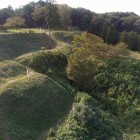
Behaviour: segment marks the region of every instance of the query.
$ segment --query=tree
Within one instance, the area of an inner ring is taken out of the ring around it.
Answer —
[[[67,74],[68,78],[76,83],[80,88],[80,89],[85,90],[91,90],[92,88],[93,81],[93,77],[97,71],[98,68],[102,65],[99,61],[94,59],[96,58],[95,52],[96,44],[101,43],[102,45],[103,41],[103,40],[98,37],[94,35],[83,32],[81,36],[78,36],[80,35],[74,37],[73,46],[74,46],[73,51],[73,52],[70,56],[68,61]],[[98,65],[99,63],[101,64],[99,65]]]
[[[71,8],[67,5],[65,4],[60,5],[56,6],[58,7],[58,9],[60,17],[61,26],[64,28],[68,28],[68,26],[71,26]]]
[[[72,21],[72,26],[77,26],[78,27],[83,31],[88,30],[90,23],[92,19],[92,15],[93,16],[91,11],[89,10],[87,10],[83,8],[78,8],[76,9],[72,9],[71,17]]]
[[[101,18],[96,15],[95,14],[92,18],[92,19],[89,26],[88,32],[96,35],[99,36],[102,34],[102,31],[103,29],[102,30],[103,22],[102,18]]]
[[[138,18],[138,16],[134,14],[132,15],[130,15],[126,17],[121,18],[122,24],[121,22],[121,26],[125,29],[124,30],[128,32],[133,31],[137,28],[136,27],[134,24]]]
[[[115,27],[116,26],[111,26],[108,30],[106,37],[106,40],[107,44],[116,44],[119,40],[119,34]]]
[[[80,35],[75,35],[73,41],[74,48],[75,47],[79,48],[80,47],[92,49],[95,44],[98,43],[103,43],[104,41],[102,39],[95,35],[85,32],[84,32]]]
[[[14,11],[12,7],[10,6],[9,6],[6,8],[0,9],[0,25],[3,25],[6,21],[7,19],[13,16]]]
[[[68,60],[67,73],[68,78],[76,83],[80,89],[90,92],[88,91],[92,90],[94,83],[93,79],[94,77],[97,73],[99,69],[106,67],[106,63],[104,60],[108,58],[113,58],[120,57],[126,55],[127,55],[127,53],[125,44],[118,44],[115,46],[107,45],[102,39],[97,36],[84,32],[82,34],[74,37],[73,45],[73,49],[71,54]]]
[[[67,73],[68,79],[69,79],[75,82],[76,84],[81,89],[79,90],[83,90],[90,91],[92,89],[93,77],[97,71],[98,67],[97,68],[96,62],[94,58],[91,58],[91,54],[90,56],[88,52],[86,49],[87,48],[80,48],[76,49],[74,53],[71,54],[69,60],[68,59]]]
[[[129,38],[128,41],[128,48],[133,51],[137,51],[139,49],[137,49],[139,44],[138,43],[138,34],[135,32],[132,31],[128,33]]]
[[[105,41],[106,39],[106,35],[107,37],[108,30],[110,26],[108,22],[103,20],[101,26],[100,37],[104,39]]]
[[[33,20],[37,21],[35,23],[37,27],[44,27],[46,25],[45,16],[45,7],[37,7],[39,8],[35,8],[33,14],[32,12],[32,16]]]
[[[51,35],[51,29],[54,28],[58,23],[59,25],[59,21],[60,19],[58,9],[56,5],[55,4],[55,0],[47,0],[46,5],[46,15],[45,19],[49,30],[49,35]]]
[[[34,27],[34,20],[32,18],[32,14],[35,8],[35,3],[33,2],[29,2],[31,3],[27,4],[21,8],[20,7],[19,12],[21,15],[20,16],[25,19],[25,23],[27,27]]]
[[[120,36],[120,40],[121,42],[125,42],[127,45],[128,41],[128,33],[125,31],[123,31]]]
[[[46,3],[42,0],[39,0],[39,1],[35,3],[35,7],[38,8],[44,7]]]
[[[128,49],[132,50],[133,51],[138,51],[139,49],[140,42],[140,38],[138,34],[137,33],[132,31],[128,33],[125,31],[121,33],[120,41],[123,42],[124,42],[128,45]]]
[[[3,25],[7,28],[15,28],[24,27],[25,25],[25,20],[23,18],[17,17],[11,17],[7,19],[5,24]]]

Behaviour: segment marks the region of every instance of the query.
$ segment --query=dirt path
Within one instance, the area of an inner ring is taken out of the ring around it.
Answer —
[[[21,77],[19,77],[15,79],[9,80],[5,83],[4,84],[12,83],[20,79],[22,79],[22,78],[27,76],[30,77],[33,75],[34,75],[34,71],[31,71],[31,70],[27,73],[28,74]]]

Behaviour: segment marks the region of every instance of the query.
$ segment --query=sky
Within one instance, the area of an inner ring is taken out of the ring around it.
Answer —
[[[138,0],[56,0],[57,2],[57,4],[68,4],[69,6],[74,8],[81,7],[85,8],[97,13],[114,12],[133,12],[139,15],[140,15],[140,1]],[[33,1],[37,2],[39,0],[0,0],[0,8],[4,8],[8,6],[9,5],[11,5],[14,9]]]

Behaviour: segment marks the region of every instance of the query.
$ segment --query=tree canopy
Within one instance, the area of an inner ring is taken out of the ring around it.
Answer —
[[[82,31],[86,31],[93,34],[98,36],[104,40],[107,44],[111,44],[115,45],[123,40],[122,37],[123,32],[127,32],[129,39],[129,41],[124,41],[130,50],[135,51],[139,51],[140,41],[139,42],[140,38],[139,36],[140,32],[140,16],[139,16],[132,12],[114,12],[99,14],[96,13],[84,8],[74,8],[67,6],[69,5],[61,4],[57,4],[55,0],[48,0],[46,1],[40,0],[37,2],[31,2],[18,8],[14,10],[10,5],[6,8],[0,9],[0,27],[2,28],[5,23],[6,25],[7,19],[8,19],[12,17],[20,17],[20,18],[25,20],[25,27],[30,28],[36,28],[36,27],[52,29],[54,28],[69,29],[77,29]]]

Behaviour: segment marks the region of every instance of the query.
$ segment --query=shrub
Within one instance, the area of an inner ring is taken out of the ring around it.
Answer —
[[[47,137],[47,140],[56,140],[54,139],[61,140],[65,140],[69,139],[76,140],[87,140],[91,139],[102,140],[110,140],[114,139],[118,140],[122,140],[122,135],[121,130],[117,123],[117,122],[114,117],[105,112],[99,108],[99,105],[97,101],[96,101],[90,96],[85,93],[79,93],[76,97],[72,107],[72,109],[69,114],[68,118],[63,125],[62,125],[55,131],[53,131],[53,134],[52,136],[50,132]]]
[[[33,57],[30,64],[31,68],[32,68],[37,71],[43,73],[45,73],[49,71],[49,70],[54,68],[55,69],[59,70],[62,69],[60,70],[64,69],[65,66],[66,68],[67,63],[67,59],[65,55],[59,52],[55,51],[54,52],[52,51],[42,51],[38,53],[33,55]]]

